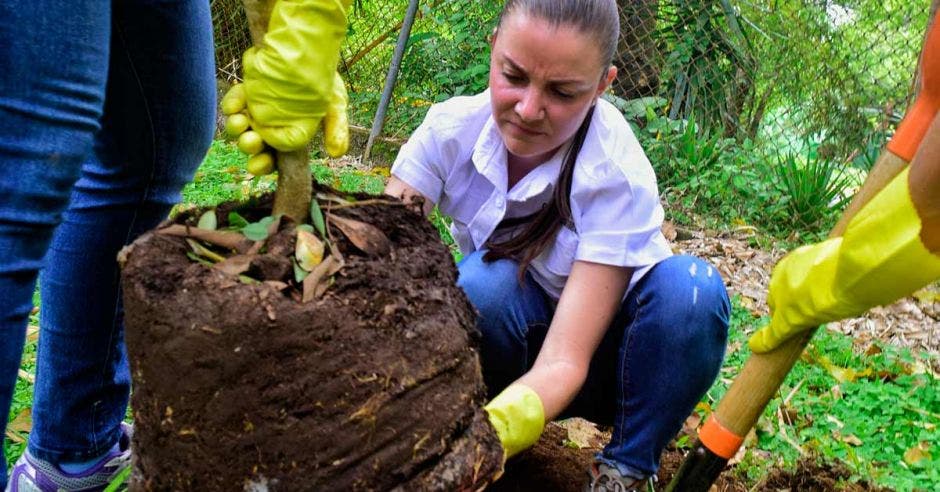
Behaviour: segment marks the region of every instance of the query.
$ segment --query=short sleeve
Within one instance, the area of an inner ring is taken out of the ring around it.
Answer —
[[[654,264],[671,255],[671,250],[661,232],[664,213],[652,169],[644,157],[632,174],[611,163],[602,164],[593,169],[593,173],[575,173],[571,196],[574,219],[579,241],[574,259],[611,265],[637,268]]]
[[[391,168],[391,174],[408,184],[436,204],[440,202],[447,174],[443,168],[446,157],[436,137],[435,123],[440,121],[436,108],[432,106],[424,120],[401,148]]]

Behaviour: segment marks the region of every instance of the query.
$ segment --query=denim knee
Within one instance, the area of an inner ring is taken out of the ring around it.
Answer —
[[[459,264],[458,286],[462,288],[478,312],[477,327],[481,334],[480,355],[483,375],[491,397],[526,371],[534,359],[540,345],[538,340],[530,347],[529,333],[533,327],[546,328],[551,318],[550,306],[541,288],[528,276],[520,283],[518,276],[518,262],[503,259],[492,262],[483,262],[484,251],[477,251],[466,256]]]
[[[481,318],[488,320],[502,319],[508,300],[521,294],[521,286],[517,276],[518,270],[518,264],[512,260],[503,259],[490,262],[484,262],[483,257],[487,251],[476,251],[464,257],[458,265],[459,274],[457,284],[466,294]]]
[[[657,298],[656,302],[665,308],[657,314],[666,325],[689,325],[712,328],[714,336],[726,337],[728,321],[730,314],[730,304],[724,283],[717,269],[702,259],[688,255],[676,255],[662,261],[653,268],[641,282],[648,288],[643,290],[654,290]]]
[[[652,298],[639,301],[646,305],[643,309],[653,322],[644,325],[662,331],[654,335],[661,345],[659,350],[681,355],[681,360],[688,362],[688,384],[703,392],[713,383],[722,362],[727,341],[730,313],[730,304],[723,280],[716,268],[705,261],[689,255],[677,255],[660,262],[641,281],[643,285],[641,296],[653,294]]]

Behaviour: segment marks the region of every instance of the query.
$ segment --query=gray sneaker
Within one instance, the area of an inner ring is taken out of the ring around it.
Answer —
[[[655,477],[639,478],[639,479],[622,475],[616,468],[601,462],[594,462],[590,469],[588,470],[589,480],[584,488],[584,492],[654,492]]]
[[[131,457],[130,441],[133,430],[129,424],[121,423],[123,434],[120,439],[118,450],[109,453],[96,464],[84,472],[76,474],[70,474],[62,470],[56,465],[32,456],[27,449],[15,464],[7,485],[6,492],[86,492],[110,490],[126,490],[126,477],[130,471]],[[112,481],[114,484],[109,490]]]

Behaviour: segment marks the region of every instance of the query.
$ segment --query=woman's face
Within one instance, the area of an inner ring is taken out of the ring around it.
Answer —
[[[509,153],[534,165],[543,162],[562,144],[574,135],[590,107],[616,76],[616,68],[602,65],[600,50],[592,37],[570,26],[562,25],[553,27],[545,20],[518,12],[505,17],[493,38],[489,83],[494,118]]]

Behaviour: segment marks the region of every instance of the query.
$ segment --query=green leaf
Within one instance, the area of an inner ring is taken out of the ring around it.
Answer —
[[[248,224],[242,228],[241,232],[249,239],[253,241],[264,241],[268,236],[268,228],[275,218],[269,216],[263,218],[257,222]]]
[[[297,230],[302,230],[311,233],[315,232],[314,231],[314,229],[312,225],[308,224],[301,224],[297,226],[296,227]]]
[[[207,211],[200,216],[197,226],[199,229],[212,230],[217,230],[217,219],[216,214],[214,209]]]
[[[129,466],[114,476],[103,492],[115,492],[123,489],[132,471],[132,467]]]
[[[210,261],[190,251],[187,251],[186,256],[192,260],[202,264],[211,268],[214,264]]]
[[[253,284],[258,284],[262,283],[258,280],[253,278],[246,275],[239,275],[238,277],[240,281],[244,284],[255,285]]]
[[[229,226],[240,230],[248,225],[249,225],[248,221],[236,212],[233,211],[228,214],[228,220]]]
[[[301,283],[308,276],[310,272],[307,271],[300,267],[296,260],[297,259],[292,258],[292,263],[294,274],[295,280],[297,283]]]
[[[325,220],[321,210],[316,199],[312,199],[310,207],[310,214],[312,223],[321,237],[326,237]]]

